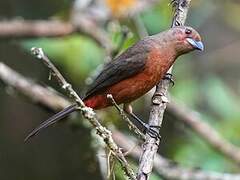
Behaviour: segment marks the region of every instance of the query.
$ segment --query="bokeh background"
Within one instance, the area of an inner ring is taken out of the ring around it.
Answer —
[[[224,137],[232,143],[240,146],[240,56],[240,2],[236,0],[213,0],[209,1],[201,0],[193,0],[191,6],[186,24],[196,28],[200,33],[206,47],[204,52],[194,52],[179,58],[174,67],[174,76],[176,85],[170,89],[171,96],[195,110],[200,112],[200,116],[218,131]],[[102,179],[98,164],[97,153],[89,130],[81,125],[76,128],[72,120],[74,118],[80,120],[81,116],[75,116],[65,123],[60,124],[43,132],[29,143],[25,144],[22,140],[32,128],[36,127],[39,123],[53,114],[50,110],[33,103],[0,81],[0,179],[13,180],[19,180],[88,179]],[[86,80],[89,75],[94,73],[94,69],[104,62],[105,49],[101,47],[94,40],[83,34],[76,33],[64,37],[50,38],[0,39],[0,60],[27,77],[43,85],[58,88],[56,81],[48,81],[48,71],[42,64],[34,59],[30,52],[32,46],[42,47],[49,56],[82,96],[86,87]],[[234,173],[239,172],[240,167],[213,149],[190,129],[180,122],[171,114],[166,112],[161,132],[162,141],[159,153],[168,158],[186,167],[195,167],[213,171]],[[123,50],[139,39],[139,34],[135,21],[141,21],[149,34],[154,34],[171,27],[172,11],[167,0],[162,0],[133,17],[123,16],[118,11],[118,6],[130,6],[137,1],[123,0],[119,1],[107,0],[105,10],[112,13],[112,19],[105,22],[101,22],[100,26],[104,28],[115,45],[119,43],[121,35],[121,27],[126,26],[130,29],[131,34],[124,43]],[[68,20],[70,15],[73,1],[61,0],[43,0],[39,1],[23,0],[10,0],[6,1],[0,0],[0,20],[8,20],[14,18],[32,20],[46,20],[52,18]],[[126,124],[121,122],[121,119],[114,108],[97,112],[104,117],[104,123],[110,124],[110,120],[126,134],[132,134],[128,129]],[[134,103],[136,113],[144,119],[148,120],[150,99],[147,95]],[[117,179],[122,179],[122,171],[117,172]],[[155,174],[152,179],[160,179]],[[132,163],[137,165],[137,161]]]

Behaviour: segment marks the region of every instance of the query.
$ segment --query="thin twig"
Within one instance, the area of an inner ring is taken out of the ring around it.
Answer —
[[[43,105],[46,107],[55,111],[59,111],[61,109],[70,105],[71,103],[55,91],[53,89],[47,88],[35,83],[31,80],[26,78],[9,67],[3,63],[0,62],[0,79],[9,87],[10,87],[17,90],[16,91],[22,94],[27,97],[28,97],[35,103]]]
[[[33,103],[37,102],[53,110],[57,110],[62,109],[67,106],[71,104],[67,99],[61,96],[56,92],[49,89],[41,86],[26,78],[2,63],[0,63],[0,78],[6,85],[11,87],[15,89],[16,91],[21,93],[28,97]],[[206,172],[202,170],[190,169],[185,168],[181,167],[176,164],[173,165],[170,160],[168,160],[157,154],[156,155],[153,166],[156,172],[166,178],[171,179],[184,179],[182,180],[190,179],[188,180],[196,179],[203,180],[201,179],[218,180],[236,180],[240,179],[240,174],[234,174],[211,172]],[[114,129],[113,133],[113,137],[116,142],[128,152],[130,156],[137,160],[141,154],[141,148],[138,146],[136,146],[136,142],[125,136],[120,132]]]
[[[107,49],[111,50],[113,47],[112,48],[112,43],[106,32],[99,27],[93,22],[92,23],[90,19],[86,19],[80,18],[77,24],[75,24],[71,22],[66,22],[58,20],[31,20],[15,19],[6,21],[0,21],[0,38],[3,39],[29,38],[40,37],[58,37],[63,36],[70,35],[74,33],[82,33],[90,37],[101,46]]]
[[[115,107],[118,111],[123,120],[129,125],[129,129],[131,130],[132,128],[134,132],[143,140],[145,140],[146,137],[145,136],[130,120],[127,116],[124,111],[116,102],[111,94],[108,94],[107,97]]]
[[[103,6],[87,7],[87,9],[77,9],[77,3],[75,3],[71,11],[70,16],[70,20],[66,22],[66,21],[48,19],[50,20],[26,20],[18,18],[14,19],[0,21],[0,39],[11,39],[22,38],[45,37],[52,37],[65,36],[74,33],[82,33],[90,37],[94,40],[100,45],[106,49],[106,51],[110,52],[114,49],[111,41],[106,32],[102,26],[104,24],[113,18],[111,14]],[[129,13],[124,13],[125,17],[129,17],[150,7],[157,3],[160,0],[144,0],[136,3]],[[103,18],[97,18],[99,17],[95,14],[99,14],[99,11],[101,15],[106,12],[106,16],[100,16]]]
[[[96,130],[98,135],[101,136],[104,141],[109,149],[111,150],[113,154],[120,163],[122,168],[123,169],[125,173],[130,179],[135,180],[135,175],[132,169],[125,158],[121,150],[117,145],[112,138],[112,134],[111,131],[101,125],[97,118],[96,114],[93,110],[92,108],[86,107],[82,100],[81,99],[78,95],[73,89],[71,85],[67,82],[61,74],[44,53],[41,48],[32,48],[32,51],[35,56],[39,59],[43,61],[45,65],[49,68],[53,76],[57,79],[60,86],[67,91],[67,92],[74,101],[78,104],[78,108],[79,110],[83,115],[93,126]]]
[[[42,49],[43,48],[37,48],[33,47],[31,50],[31,51],[35,57],[36,57],[44,62],[45,65],[49,68],[50,72],[50,76],[53,75],[57,80],[62,89],[66,90],[66,91],[70,97],[71,98],[82,108],[85,106],[83,102],[76,92],[73,90],[72,85],[68,83],[58,70],[51,62],[49,59],[44,53]]]
[[[112,153],[113,152],[109,151],[107,157],[107,179],[110,179],[112,171],[111,163],[111,159]]]
[[[167,79],[159,81],[161,82],[157,85],[157,87],[152,99],[152,105],[150,114],[149,119],[149,125],[154,126],[161,126],[162,124],[164,114],[168,100],[167,95],[168,88],[171,82]],[[140,163],[137,178],[139,180],[145,180],[149,179],[152,169],[154,162],[154,158],[157,152],[160,141],[160,139],[153,138],[149,136],[146,136],[146,140],[143,146],[143,152],[140,158]],[[173,1],[172,1],[174,6],[173,8],[175,9],[174,16],[172,24],[172,27],[180,25],[184,25],[187,15],[188,10],[191,0],[175,0]]]
[[[172,99],[171,98],[171,103],[169,104],[167,109],[172,113],[177,116],[176,120],[177,119],[184,122],[185,123],[189,126],[201,137],[210,145],[225,156],[229,158],[233,161],[240,165],[240,148],[230,143],[225,139],[214,129],[210,126],[203,120],[200,117],[198,113],[192,110],[191,110],[184,105],[178,103]]]
[[[239,180],[240,178],[240,174],[236,174],[222,173],[210,171],[204,171],[200,169],[194,168],[186,168],[179,165],[165,158],[158,154],[156,154],[153,164],[153,167],[156,172],[157,173],[163,177],[165,177],[162,179],[181,180]],[[132,157],[136,160],[138,160],[141,155],[142,151],[140,146],[136,146],[136,141],[135,141],[131,138],[130,138],[119,131],[115,130],[114,132],[113,130],[113,137],[118,144],[120,146],[126,151],[130,150],[128,155]],[[131,147],[135,147],[134,149]]]
[[[148,36],[148,32],[143,22],[139,16],[140,15],[136,15],[133,17],[134,23],[135,25],[137,30],[140,37],[143,38],[147,36]]]
[[[43,37],[55,37],[68,35],[76,31],[76,30],[73,25],[67,22],[65,22],[57,20],[37,20],[33,21],[20,19],[14,19],[10,20],[0,21],[0,38],[8,39],[9,38],[22,38]]]
[[[120,41],[117,46],[111,53],[111,59],[118,55],[121,50],[123,47],[125,42],[128,38],[129,37],[131,32],[130,31],[128,27],[126,26],[122,26],[121,29],[120,35],[121,33]]]

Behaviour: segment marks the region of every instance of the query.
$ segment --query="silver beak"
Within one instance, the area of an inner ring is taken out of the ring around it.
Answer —
[[[186,38],[187,41],[196,49],[202,51],[204,50],[204,46],[202,42],[201,41],[197,41],[191,38]]]

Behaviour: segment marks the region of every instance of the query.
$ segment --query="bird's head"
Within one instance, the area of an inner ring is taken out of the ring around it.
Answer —
[[[178,26],[180,27],[175,27],[171,29],[171,35],[175,44],[176,50],[179,55],[182,54],[195,50],[199,50],[202,51],[204,50],[204,46],[201,40],[201,38],[198,32],[192,28],[190,27],[182,26]]]

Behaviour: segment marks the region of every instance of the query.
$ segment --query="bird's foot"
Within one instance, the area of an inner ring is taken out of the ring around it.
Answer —
[[[144,128],[142,132],[145,134],[147,134],[151,137],[156,139],[156,140],[160,139],[161,141],[161,137],[159,133],[160,127],[161,126],[151,125],[150,125],[146,123],[143,121],[132,112],[131,113],[127,113],[134,119]]]
[[[173,79],[173,75],[170,73],[166,73],[164,77],[162,78],[165,80],[169,80],[173,87],[175,84],[175,83]]]
[[[151,125],[145,124],[144,126],[145,130],[144,128],[144,133],[149,135],[151,137],[156,139],[157,141],[158,139],[161,140],[161,136],[159,132],[160,128],[160,126]]]

